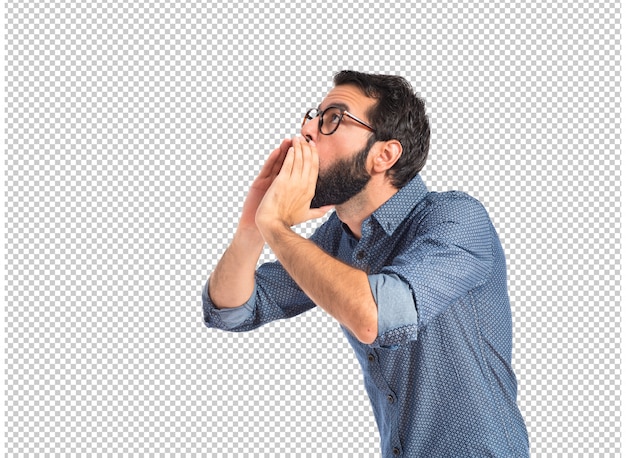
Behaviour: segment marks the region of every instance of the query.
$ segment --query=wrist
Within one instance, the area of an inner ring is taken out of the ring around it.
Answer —
[[[243,250],[253,252],[261,252],[264,246],[265,242],[263,237],[256,226],[252,227],[243,227],[239,226],[236,231],[232,242]]]
[[[264,241],[271,246],[273,245],[282,237],[294,234],[289,225],[281,221],[273,219],[268,219],[267,221],[257,220],[257,225],[260,234]]]

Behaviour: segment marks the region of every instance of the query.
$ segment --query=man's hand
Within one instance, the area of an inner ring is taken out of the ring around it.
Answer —
[[[280,170],[265,193],[257,209],[255,221],[259,232],[293,280],[312,301],[336,319],[363,343],[372,343],[377,336],[378,324],[377,306],[374,300],[366,273],[335,259],[312,242],[291,231],[291,226],[305,221],[323,216],[333,206],[311,209],[310,204],[315,192],[319,168],[319,160],[315,144],[296,137],[292,141]],[[253,283],[245,291],[251,295]]]
[[[280,171],[265,194],[257,209],[255,221],[259,230],[267,241],[268,231],[277,226],[288,227],[323,216],[333,206],[311,209],[310,204],[315,192],[319,168],[319,159],[314,141],[307,143],[302,137],[296,137],[291,141],[292,145],[288,150]]]
[[[214,304],[219,308],[239,307],[249,299],[254,289],[255,282],[254,275],[257,263],[265,242],[255,223],[255,216],[260,203],[280,171],[284,158],[293,142],[289,139],[283,141],[280,146],[271,153],[257,177],[252,184],[244,204],[238,228],[230,245],[223,255],[210,277],[209,284],[209,294]]]
[[[292,139],[285,139],[278,148],[272,151],[250,188],[244,204],[238,227],[244,231],[252,230],[257,231],[255,220],[256,213],[260,203],[274,180],[279,173],[287,152],[292,144]]]

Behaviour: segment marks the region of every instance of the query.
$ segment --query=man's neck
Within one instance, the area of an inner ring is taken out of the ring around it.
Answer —
[[[387,181],[378,186],[371,180],[363,191],[346,202],[336,207],[336,213],[340,220],[349,227],[354,236],[360,240],[362,233],[362,223],[375,211],[394,195],[399,191]]]

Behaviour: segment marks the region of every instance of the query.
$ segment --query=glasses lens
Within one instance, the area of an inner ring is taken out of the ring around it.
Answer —
[[[318,110],[314,108],[312,108],[307,111],[303,119],[302,126],[303,126],[309,121],[315,118],[318,114]]]
[[[321,126],[321,133],[327,135],[334,133],[338,127],[343,115],[341,109],[333,107],[329,107],[323,114]]]

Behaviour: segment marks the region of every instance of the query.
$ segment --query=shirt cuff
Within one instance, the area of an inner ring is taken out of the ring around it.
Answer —
[[[373,345],[384,347],[392,347],[400,345],[408,341],[417,339],[417,329],[418,315],[412,292],[407,283],[394,274],[376,274],[367,276],[372,293],[378,308],[378,336]]]
[[[242,324],[252,316],[255,307],[256,285],[252,294],[248,301],[238,307],[230,308],[218,309],[211,300],[208,290],[209,288],[209,280],[204,286],[202,292],[202,299],[205,324],[209,327],[227,330],[233,330]]]

